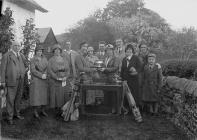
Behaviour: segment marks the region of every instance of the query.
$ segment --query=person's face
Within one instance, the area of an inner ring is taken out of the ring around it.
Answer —
[[[65,48],[67,51],[71,49],[71,42],[67,41],[69,42],[66,42],[65,47],[67,48]]]
[[[81,53],[82,51],[83,55],[86,55],[87,54],[87,50],[88,44],[84,44],[81,48]]]
[[[18,45],[13,45],[12,48],[13,51],[18,52],[20,50],[20,46]]]
[[[42,50],[37,50],[36,53],[37,56],[41,56],[42,54]]]
[[[61,52],[60,49],[55,49],[54,52],[55,55],[60,55]]]
[[[132,49],[127,49],[127,51],[125,53],[126,57],[133,55],[133,53]]]
[[[89,50],[88,53],[88,55],[93,55],[93,50]]]
[[[148,57],[148,63],[151,65],[155,64],[156,59],[153,57]]]
[[[134,53],[136,53],[140,50],[139,49],[137,45],[134,45],[133,49],[134,47]]]
[[[123,45],[123,41],[121,39],[117,39],[116,42],[115,42],[117,47],[121,47]]]
[[[99,44],[99,49],[103,51],[104,49],[105,51],[105,44]]]
[[[141,54],[142,53],[146,53],[147,51],[147,46],[146,45],[142,45],[140,49]]]
[[[107,49],[106,51],[106,55],[109,57],[113,56],[113,50],[111,49]]]

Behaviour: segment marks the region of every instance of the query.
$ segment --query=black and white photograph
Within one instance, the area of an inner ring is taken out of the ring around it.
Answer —
[[[197,140],[197,16],[197,0],[0,0],[0,140]]]

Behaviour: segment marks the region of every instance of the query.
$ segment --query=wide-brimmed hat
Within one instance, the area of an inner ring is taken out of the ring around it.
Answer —
[[[54,50],[56,49],[60,49],[58,50],[62,51],[62,47],[58,44],[55,44],[52,48],[52,52],[56,51]]]

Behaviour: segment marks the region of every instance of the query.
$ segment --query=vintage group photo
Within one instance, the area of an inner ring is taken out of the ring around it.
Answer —
[[[0,140],[7,140],[197,140],[197,20],[195,16],[197,1],[190,0],[186,1],[178,0],[79,0],[0,0],[0,122]]]

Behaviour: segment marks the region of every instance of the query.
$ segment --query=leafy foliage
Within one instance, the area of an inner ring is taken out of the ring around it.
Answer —
[[[181,61],[177,59],[173,60],[168,60],[161,63],[163,70],[163,75],[168,76],[176,76],[182,78],[193,78],[196,70],[197,70],[197,62],[196,60],[182,61]]]
[[[35,26],[34,22],[32,18],[26,20],[26,23],[23,27],[22,25],[23,35],[23,48],[24,54],[26,57],[27,59],[28,57],[30,52],[34,50],[37,43],[39,43],[39,36],[35,27]]]
[[[6,9],[0,20],[0,47],[1,45],[0,51],[4,53],[7,52],[7,51],[12,43],[13,39],[14,41],[14,36],[12,28],[11,28],[14,23],[15,23],[13,18],[12,17],[12,12],[10,8],[6,8]]]

